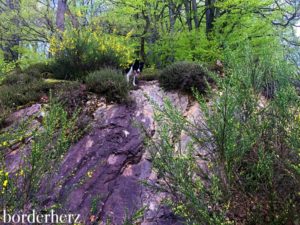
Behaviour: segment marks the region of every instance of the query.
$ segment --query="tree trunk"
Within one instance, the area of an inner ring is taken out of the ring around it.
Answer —
[[[192,25],[191,10],[191,2],[189,0],[185,0],[184,2],[186,17],[186,19],[189,31],[193,30],[192,29]]]
[[[170,33],[172,40],[174,37],[175,28],[176,16],[176,6],[174,2],[173,1],[169,1],[168,7],[169,9],[169,15],[170,29]],[[171,41],[170,46],[170,54],[167,58],[167,61],[170,62],[174,62],[175,60],[175,49],[173,47],[173,41]]]
[[[63,32],[65,29],[65,17],[66,13],[70,18],[72,23],[72,25],[74,28],[78,28],[79,26],[79,22],[76,16],[72,14],[68,6],[67,1],[68,0],[58,0],[58,5],[56,17],[56,23],[57,29]]]
[[[208,36],[211,31],[212,31],[213,27],[213,23],[215,19],[215,10],[214,6],[215,0],[205,0],[206,14],[206,33]]]
[[[169,1],[169,15],[170,29],[170,33],[174,33],[175,23],[175,7],[173,2],[171,1]]]
[[[67,10],[67,0],[58,0],[58,5],[56,17],[56,23],[57,29],[63,32],[65,29],[65,14]]]
[[[198,15],[197,3],[196,0],[192,0],[192,4],[193,16],[196,30],[197,29],[198,29],[200,25]]]
[[[144,19],[146,23],[145,22],[144,30],[141,36],[140,49],[140,56],[142,61],[144,62],[146,61],[145,44],[145,38],[146,40],[145,35],[147,34],[150,27],[150,17],[143,9],[142,14]]]
[[[145,47],[145,37],[142,36],[141,38],[140,47],[140,56],[142,61],[145,62],[146,58]]]

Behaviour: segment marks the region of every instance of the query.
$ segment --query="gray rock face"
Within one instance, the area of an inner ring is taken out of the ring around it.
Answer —
[[[182,224],[178,218],[160,202],[165,197],[163,193],[156,193],[140,182],[145,181],[154,183],[158,180],[152,169],[149,153],[144,146],[143,132],[136,124],[142,123],[146,131],[154,137],[156,133],[156,125],[154,119],[154,109],[149,99],[161,106],[164,98],[168,97],[179,110],[188,118],[192,120],[202,114],[195,102],[190,102],[187,96],[183,96],[177,93],[164,93],[155,81],[146,83],[130,93],[134,103],[130,105],[110,105],[102,104],[94,113],[93,127],[90,133],[84,136],[79,142],[72,146],[59,166],[57,172],[44,180],[38,196],[43,206],[48,207],[59,204],[63,212],[79,213],[85,224],[104,224],[108,221],[112,224],[119,225],[124,224],[125,218],[131,216],[144,207],[144,215],[138,222],[144,225],[154,225]],[[182,133],[182,143],[186,145],[189,141],[188,135]]]
[[[164,196],[154,192],[142,184],[141,181],[156,182],[156,176],[152,170],[148,155],[144,148],[143,139],[143,135],[137,124],[142,123],[146,130],[154,134],[155,128],[153,117],[153,109],[150,102],[143,94],[146,94],[153,98],[157,103],[162,104],[162,98],[163,94],[156,83],[150,83],[133,92],[132,90],[131,96],[133,100],[134,104],[130,106],[120,105],[101,105],[94,113],[94,126],[92,131],[71,148],[61,164],[58,173],[45,181],[41,189],[40,198],[46,206],[50,207],[55,204],[59,203],[66,212],[79,213],[84,220],[85,224],[93,224],[93,222],[104,224],[108,221],[115,225],[123,224],[126,217],[129,217],[145,206],[144,217],[140,220],[141,224],[177,224],[177,219],[172,212],[160,203]],[[182,104],[186,104],[183,100],[187,100],[182,98]],[[177,96],[173,97],[177,100]]]
[[[42,104],[33,104],[32,106],[22,109],[11,114],[6,120],[7,124],[12,125],[2,131],[11,133],[11,130],[13,130],[30,117],[34,118],[28,123],[28,129],[24,135],[27,138],[21,142],[19,140],[15,140],[9,143],[11,147],[5,151],[5,156],[6,166],[7,172],[12,173],[16,171],[24,162],[23,158],[31,149],[30,142],[32,137],[31,136],[32,132],[41,128],[41,124],[39,120],[42,116],[41,117]],[[1,147],[0,150],[1,152]]]
[[[29,117],[34,115],[40,113],[42,107],[41,104],[35,104],[31,106],[20,110],[15,112],[8,117],[7,122],[10,123],[14,123],[12,122],[17,121],[23,119],[23,120],[28,118]]]
[[[134,110],[134,108],[123,106],[108,106],[102,109],[105,112],[101,118],[96,117],[95,126],[92,131],[71,148],[62,163],[58,172],[48,184],[42,189],[47,191],[43,194],[45,203],[49,206],[55,203],[60,203],[66,211],[80,213],[82,218],[85,218],[85,223],[91,222],[90,217],[94,220],[105,221],[109,219],[115,224],[122,224],[127,209],[129,215],[141,208],[141,201],[140,196],[142,191],[142,187],[138,181],[142,173],[142,169],[147,168],[147,165],[138,165],[143,153],[143,143],[138,129],[132,126],[131,121]]]

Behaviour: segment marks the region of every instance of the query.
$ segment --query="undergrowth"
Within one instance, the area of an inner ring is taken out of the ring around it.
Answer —
[[[262,55],[255,55],[250,48],[244,45],[240,52],[226,52],[225,57],[226,70],[225,77],[217,80],[218,90],[209,103],[195,89],[196,97],[201,107],[203,114],[195,123],[188,121],[170,102],[166,101],[163,108],[157,107],[156,121],[159,125],[158,130],[158,138],[152,142],[153,151],[152,155],[153,165],[157,172],[160,182],[151,186],[157,190],[169,193],[168,201],[173,210],[189,224],[233,224],[237,223],[248,224],[295,224],[299,222],[300,200],[300,179],[299,175],[300,155],[299,127],[300,103],[295,87],[288,81],[296,76],[292,66],[284,60],[284,56],[279,52],[267,51]],[[266,99],[262,94],[265,84],[275,80],[279,83],[271,99]],[[188,134],[191,138],[189,144],[185,145],[181,142],[182,134]],[[209,172],[203,171],[203,164],[209,168]],[[203,153],[211,156],[203,158]]]
[[[48,175],[56,172],[56,166],[60,161],[69,148],[71,144],[75,142],[80,136],[80,132],[76,127],[78,112],[74,112],[70,117],[59,102],[51,99],[49,106],[45,111],[45,115],[42,121],[42,129],[32,125],[33,118],[19,122],[18,126],[7,130],[0,133],[0,147],[1,151],[0,160],[0,201],[1,209],[5,209],[9,212],[20,210],[29,205],[32,207],[38,206],[39,200],[36,195],[39,191],[42,180]],[[13,170],[7,165],[5,159],[9,148],[17,143],[20,143],[21,160],[19,165]],[[30,142],[31,149],[29,152],[27,148],[21,148]]]
[[[105,68],[98,71],[93,72],[88,75],[87,76],[85,80],[88,90],[106,97],[106,101],[124,102],[128,100],[128,96],[129,88],[124,76],[123,77],[122,73],[117,70],[109,68]]]
[[[210,78],[208,70],[201,65],[197,63],[193,62],[177,62],[168,66],[161,71],[159,78],[159,82],[162,87],[167,91],[174,90],[178,90],[187,93],[192,94],[192,88],[195,88],[198,92],[203,94],[207,92],[208,86],[208,82]]]

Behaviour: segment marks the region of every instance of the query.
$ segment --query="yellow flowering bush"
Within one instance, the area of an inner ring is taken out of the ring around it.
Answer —
[[[117,68],[128,63],[128,62],[132,57],[133,52],[127,43],[128,39],[125,37],[121,38],[113,34],[106,34],[99,29],[83,28],[85,29],[78,30],[74,29],[63,32],[60,37],[54,35],[50,40],[50,51],[53,56],[54,54],[55,61],[52,66],[53,73],[56,78],[65,79],[75,79],[80,78],[88,73],[104,67],[112,67]]]

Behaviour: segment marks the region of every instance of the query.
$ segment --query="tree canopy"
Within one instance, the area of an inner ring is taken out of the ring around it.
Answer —
[[[299,39],[296,38],[295,29],[298,25],[300,3],[296,0],[253,0],[249,1],[239,0],[166,0],[162,1],[144,0],[115,0],[111,1],[103,0],[76,0],[72,1],[62,0],[30,0],[26,1],[14,0],[0,1],[0,12],[1,48],[5,59],[14,61],[42,53],[47,57],[51,56],[48,51],[51,46],[52,37],[61,38],[64,32],[68,32],[73,29],[81,30],[87,28],[96,32],[100,29],[105,35],[110,35],[120,40],[128,38],[128,45],[134,49],[134,53],[130,58],[140,58],[146,61],[148,65],[160,66],[178,60],[212,61],[218,59],[222,50],[227,47],[234,48],[241,42],[247,41],[259,51],[266,45],[273,43],[282,44],[288,48],[299,47]],[[25,49],[30,49],[30,53]]]

